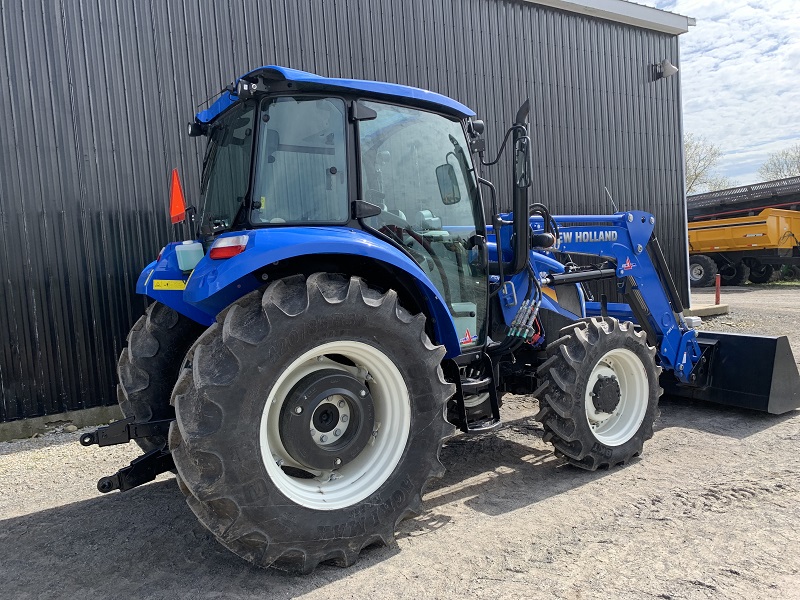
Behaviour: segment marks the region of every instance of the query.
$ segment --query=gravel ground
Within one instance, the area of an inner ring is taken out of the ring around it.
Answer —
[[[774,284],[766,286],[749,285],[737,287],[723,287],[721,293],[721,302],[729,305],[731,310],[729,314],[711,318],[705,318],[702,328],[726,332],[737,331],[770,335],[788,335],[796,360],[800,360],[800,283],[798,284]],[[693,305],[714,304],[715,288],[703,288],[692,292]]]
[[[798,538],[800,411],[776,416],[665,399],[655,433],[641,458],[622,468],[588,474],[564,465],[541,440],[541,429],[531,418],[537,407],[533,397],[506,397],[504,428],[493,435],[452,438],[441,454],[448,474],[426,493],[424,514],[402,524],[392,547],[368,549],[357,566],[347,569],[323,566],[309,577],[293,577],[278,572],[251,568],[221,547],[196,521],[170,475],[124,494],[99,495],[95,482],[137,456],[133,446],[85,449],[77,444],[81,431],[0,444],[0,598],[67,598],[92,596],[140,598],[462,598],[800,598],[800,542]],[[705,328],[773,334],[790,333],[796,356],[800,357],[800,288],[725,288],[722,299],[731,305],[731,314],[707,321]],[[694,303],[707,303],[708,292],[700,291]]]

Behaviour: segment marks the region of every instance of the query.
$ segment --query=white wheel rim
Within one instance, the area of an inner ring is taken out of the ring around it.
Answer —
[[[323,344],[302,354],[279,376],[268,396],[262,415],[260,426],[260,449],[267,472],[274,484],[287,498],[300,505],[317,510],[334,510],[353,505],[370,496],[389,478],[401,459],[408,439],[411,419],[411,405],[405,381],[394,363],[381,350],[362,342],[342,340]],[[314,471],[295,462],[281,443],[279,426],[281,407],[291,389],[305,376],[319,369],[333,369],[347,371],[365,382],[373,399],[375,422],[373,438],[356,458],[334,471]],[[297,478],[286,474],[280,465],[300,467],[317,475],[312,479]],[[357,366],[347,366],[326,357],[333,354],[345,356]]]
[[[690,270],[691,274],[691,278],[695,281],[699,280],[703,277],[704,271],[703,267],[695,263]]]
[[[647,373],[643,364],[636,354],[627,349],[618,348],[609,351],[600,359],[591,372],[585,392],[585,412],[594,437],[602,444],[613,447],[622,445],[633,437],[644,420],[648,404],[649,386]],[[600,376],[607,377],[615,377],[619,386],[620,399],[614,410],[610,413],[599,411],[595,406],[592,392]]]

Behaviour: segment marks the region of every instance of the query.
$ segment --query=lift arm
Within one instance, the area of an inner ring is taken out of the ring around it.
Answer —
[[[604,216],[593,215],[553,216],[560,232],[556,252],[600,257],[609,262],[605,266],[559,273],[540,273],[541,284],[550,286],[606,278],[615,278],[638,323],[647,333],[649,342],[657,347],[662,367],[673,372],[678,380],[684,383],[695,383],[699,371],[695,367],[702,362],[703,351],[698,343],[695,331],[689,328],[683,320],[683,305],[668,269],[659,244],[653,233],[655,220],[653,215],[639,210]],[[535,232],[544,228],[541,217],[533,217],[530,224]]]

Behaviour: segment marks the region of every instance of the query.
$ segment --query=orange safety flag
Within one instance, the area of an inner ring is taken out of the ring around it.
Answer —
[[[185,220],[186,216],[186,207],[185,200],[180,181],[177,169],[173,169],[171,178],[170,199],[170,213],[171,221],[174,225]]]

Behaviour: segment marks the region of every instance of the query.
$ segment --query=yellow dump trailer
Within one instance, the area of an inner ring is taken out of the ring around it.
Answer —
[[[690,279],[692,286],[701,287],[712,285],[716,274],[720,272],[722,283],[728,285],[740,285],[748,279],[755,283],[764,283],[770,279],[776,265],[800,265],[800,211],[767,208],[752,216],[690,222],[688,226],[690,257]]]

